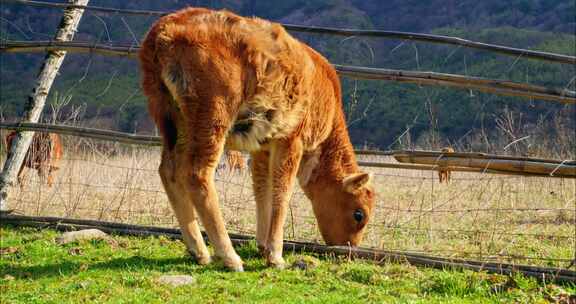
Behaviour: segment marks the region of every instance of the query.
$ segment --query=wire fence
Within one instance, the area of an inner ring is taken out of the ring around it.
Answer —
[[[560,160],[520,156],[500,155],[472,152],[437,151],[419,150],[393,150],[383,151],[364,149],[356,149],[354,154],[366,156],[393,156],[399,163],[365,161],[361,160],[357,164],[367,167],[420,170],[426,171],[461,172],[473,172],[511,175],[538,176],[568,178],[576,178],[576,161],[568,159]],[[161,138],[157,136],[139,135],[101,129],[73,126],[58,124],[19,122],[21,123],[8,123],[0,122],[0,129],[7,129],[21,131],[35,131],[78,136],[84,138],[106,140],[118,143],[124,143],[149,146],[161,146]]]
[[[471,77],[441,73],[409,71],[375,68],[351,66],[333,65],[337,72],[341,75],[353,78],[369,80],[392,80],[400,82],[413,83],[424,85],[439,85],[451,87],[470,89],[510,96],[515,96],[560,102],[568,104],[576,104],[576,92],[564,88],[545,87],[502,80]],[[131,58],[136,58],[140,46],[128,45],[106,45],[83,42],[33,41],[35,42],[18,41],[0,42],[0,51],[17,53],[24,52],[38,52],[61,51],[92,53],[110,56],[125,56]]]
[[[425,254],[438,257],[469,258],[481,261],[572,268],[576,257],[576,179],[513,175],[497,175],[479,172],[452,172],[450,183],[439,183],[437,170],[410,170],[406,168],[381,168],[370,166],[363,169],[375,175],[374,184],[378,195],[375,213],[369,224],[363,245],[375,248]],[[55,216],[74,219],[88,219],[177,228],[177,222],[163,189],[157,171],[160,158],[160,148],[152,145],[134,145],[72,135],[63,135],[65,151],[53,184],[49,186],[31,170],[25,171],[24,182],[10,189],[11,207],[19,214],[37,216]],[[223,163],[217,173],[217,189],[223,214],[230,232],[248,235],[255,235],[255,207],[249,170],[232,170]],[[285,231],[287,239],[322,243],[311,206],[298,186],[291,200]],[[287,26],[296,31],[348,35],[386,36],[406,39],[417,34],[370,31],[363,31],[309,27]],[[573,64],[574,57],[519,50],[508,54]],[[549,89],[533,86],[534,92],[553,95],[550,99],[574,104],[574,91]],[[391,156],[386,155],[358,154],[360,163],[398,164]],[[89,8],[95,10],[112,12],[157,15],[149,11],[119,11],[107,8]],[[37,1],[9,1],[28,5],[59,6],[55,4]],[[366,78],[377,78],[374,70],[355,71],[340,67],[343,72],[373,73]],[[114,51],[133,53],[137,48],[133,45],[130,50],[123,48]],[[6,156],[5,151],[0,151],[0,163],[4,163]],[[380,77],[394,78],[402,75],[389,73]],[[443,38],[419,36],[424,41]],[[479,43],[462,40],[463,45],[475,45]],[[2,48],[14,47],[2,41]],[[519,91],[527,88],[512,84]],[[0,129],[1,138],[5,138],[5,131]],[[439,75],[427,74],[424,78]]]
[[[519,56],[561,63],[576,64],[576,57],[572,56],[545,52],[515,48],[467,40],[462,38],[439,35],[394,31],[372,30],[363,30],[343,28],[337,28],[288,24],[282,24],[288,31],[308,33],[325,34],[352,37],[371,37],[401,39],[405,39],[433,43],[454,45],[478,49],[487,50],[512,56]],[[115,14],[133,15],[142,16],[161,16],[172,13],[168,11],[138,10],[121,9],[88,5],[77,5],[65,3],[54,3],[42,1],[18,0],[4,0],[5,2],[40,7],[65,9],[66,8],[76,8]]]
[[[375,175],[374,184],[378,194],[375,212],[362,245],[380,249],[406,251],[455,258],[472,258],[477,260],[547,266],[566,267],[572,262],[576,239],[574,202],[576,198],[576,180],[572,179],[496,175],[453,171],[450,183],[439,183],[437,172],[368,167],[363,169]],[[157,173],[160,157],[160,148],[121,144],[111,144],[105,141],[63,135],[66,150],[53,184],[49,186],[31,170],[25,172],[24,183],[11,189],[12,206],[18,214],[37,216],[55,216],[77,219],[86,219],[168,227],[178,227]],[[224,162],[218,171],[216,181],[221,206],[228,230],[233,233],[255,235],[255,207],[249,170],[229,169]],[[322,242],[310,204],[299,187],[292,198],[285,230],[287,239],[303,241]],[[390,156],[360,155],[360,160],[384,162],[394,162]]]

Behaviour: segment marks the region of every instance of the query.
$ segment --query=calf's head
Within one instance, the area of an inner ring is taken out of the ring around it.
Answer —
[[[371,175],[366,173],[353,173],[340,180],[335,181],[326,180],[315,183],[309,187],[307,192],[313,204],[314,212],[318,222],[319,228],[325,242],[329,245],[347,245],[356,246],[361,242],[366,226],[371,217],[374,205],[375,195],[371,185],[370,186]]]

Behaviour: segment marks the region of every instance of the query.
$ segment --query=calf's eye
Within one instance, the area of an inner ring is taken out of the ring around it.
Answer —
[[[364,213],[362,209],[356,209],[353,214],[355,220],[359,223],[364,219]]]

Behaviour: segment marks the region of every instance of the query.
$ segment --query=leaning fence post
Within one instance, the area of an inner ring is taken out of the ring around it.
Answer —
[[[25,111],[20,122],[38,122],[45,105],[45,102],[53,82],[64,59],[66,51],[48,51],[37,78],[37,82],[31,93],[25,106]],[[26,131],[22,131],[17,133],[12,146],[8,154],[2,171],[0,175],[0,211],[4,211],[8,210],[7,193],[8,187],[13,185],[20,167],[23,163],[26,153],[31,143],[34,132]],[[54,38],[55,41],[68,41],[72,40],[76,31],[84,10],[85,9],[67,8],[64,12],[57,31]],[[68,0],[67,3],[74,5],[86,5],[90,0]]]

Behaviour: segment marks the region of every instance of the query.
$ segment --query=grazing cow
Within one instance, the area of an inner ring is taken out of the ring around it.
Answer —
[[[148,32],[139,54],[143,78],[142,85],[149,102],[149,111],[162,136],[163,150],[159,173],[182,230],[185,244],[201,265],[211,261],[196,219],[197,213],[218,256],[230,270],[243,271],[242,261],[233,249],[219,209],[214,180],[214,172],[224,148],[251,153],[251,166],[257,211],[257,245],[270,266],[282,268],[283,230],[289,200],[296,178],[312,203],[322,236],[328,245],[358,245],[372,212],[375,196],[369,182],[371,176],[359,170],[349,137],[342,108],[340,81],[335,70],[323,56],[289,35],[281,25],[257,18],[245,18],[226,11],[215,11],[199,8],[188,8],[160,18]]]
[[[226,163],[229,170],[231,172],[235,170],[244,170],[246,166],[246,163],[244,158],[241,152],[237,151],[233,151],[227,150],[225,152]]]
[[[439,181],[441,183],[443,182],[450,183],[451,177],[451,172],[449,169],[445,168],[442,168],[444,169],[438,171]],[[444,154],[454,153],[455,152],[453,148],[449,147],[446,147],[441,149],[441,152]]]
[[[46,179],[49,186],[53,185],[53,171],[59,170],[58,163],[62,156],[62,146],[60,136],[54,133],[39,132],[35,132],[32,141],[28,150],[26,153],[23,163],[19,170],[17,182],[22,186],[22,174],[25,167],[26,167],[36,170],[39,176],[42,180]],[[17,134],[16,131],[12,131],[5,137],[7,150],[9,151]]]

